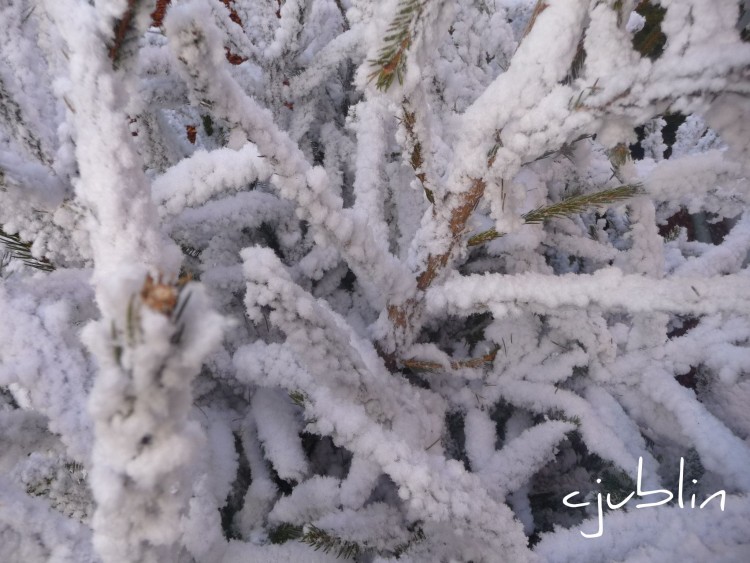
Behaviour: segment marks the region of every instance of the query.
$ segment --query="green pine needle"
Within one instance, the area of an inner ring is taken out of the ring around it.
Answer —
[[[22,261],[27,266],[43,271],[52,271],[56,268],[46,259],[39,259],[34,257],[31,253],[31,244],[21,240],[19,236],[14,234],[8,234],[0,228],[0,245],[4,247],[9,254],[11,258]]]
[[[425,0],[402,0],[383,40],[384,44],[380,50],[376,59],[368,61],[377,69],[369,75],[369,80],[376,79],[376,87],[380,90],[388,91],[394,80],[398,78],[399,84],[403,84],[403,78],[406,68],[407,52],[413,41],[415,32],[415,26],[422,12]]]
[[[324,553],[334,552],[338,558],[351,558],[360,554],[363,550],[357,543],[343,540],[329,534],[323,530],[312,525],[308,525],[305,532],[299,540],[309,545],[317,551],[322,549]]]
[[[529,224],[537,224],[556,217],[565,217],[584,212],[592,207],[607,206],[617,203],[643,193],[640,184],[629,184],[602,191],[574,196],[548,206],[537,208],[523,215],[524,223]],[[493,228],[473,236],[468,241],[468,246],[475,246],[502,236],[504,235]]]
[[[278,526],[269,532],[269,540],[274,544],[282,544],[292,540],[300,539],[303,535],[303,526],[296,526],[292,524],[283,523]]]
[[[482,232],[469,238],[468,243],[467,241],[468,246],[476,246],[503,236],[505,233],[500,233],[493,228]]]
[[[294,540],[307,544],[317,551],[321,550],[325,553],[333,552],[339,558],[350,559],[364,553],[369,548],[355,542],[344,540],[329,533],[313,525],[300,526],[287,523],[283,523],[270,531],[268,537],[272,544],[281,544]],[[397,546],[393,550],[397,557],[401,555],[417,543],[424,541],[425,535],[421,527],[417,526],[407,528],[412,532],[410,538],[404,543]]]
[[[529,212],[523,216],[525,223],[530,224],[540,223],[552,218],[568,216],[583,212],[592,207],[607,206],[630,198],[641,193],[641,187],[637,185],[624,185],[612,189],[570,197],[552,205],[538,208]]]

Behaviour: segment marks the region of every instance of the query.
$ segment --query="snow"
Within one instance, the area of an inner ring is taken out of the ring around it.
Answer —
[[[429,290],[426,297],[428,309],[433,314],[444,312],[467,315],[487,307],[496,311],[499,316],[518,311],[518,304],[538,305],[544,308],[584,307],[594,303],[604,308],[634,312],[661,311],[690,314],[709,314],[722,311],[750,312],[750,289],[747,285],[747,277],[740,273],[707,280],[701,277],[670,278],[658,280],[635,274],[624,275],[619,268],[604,268],[592,274],[554,276],[531,273],[513,275],[491,274],[464,276],[455,276],[444,283]]]
[[[308,464],[298,439],[298,435],[301,430],[301,422],[296,415],[294,408],[288,397],[269,389],[259,389],[253,397],[252,406],[259,438],[263,447],[265,456],[273,465],[280,478],[301,482],[309,471]]]
[[[600,561],[602,557],[612,557],[622,561],[634,562],[655,561],[662,557],[695,560],[706,558],[717,561],[727,562],[745,559],[750,553],[746,535],[743,531],[750,506],[747,496],[730,496],[727,500],[727,510],[723,514],[715,507],[698,510],[682,509],[678,507],[661,507],[638,511],[617,512],[606,517],[604,535],[596,541],[582,539],[577,530],[567,530],[557,534],[545,535],[535,551],[546,560],[555,562],[574,561]],[[720,547],[712,541],[720,534],[723,539]],[[585,529],[594,529],[596,524],[589,522]],[[719,520],[721,525],[715,526]],[[638,536],[637,542],[632,541]]]

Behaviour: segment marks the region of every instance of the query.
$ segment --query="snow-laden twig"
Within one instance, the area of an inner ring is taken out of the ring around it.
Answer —
[[[261,323],[267,313],[269,320],[287,334],[286,344],[305,365],[305,369],[314,372],[321,384],[335,393],[349,394],[368,406],[368,414],[382,423],[399,427],[403,438],[414,446],[428,444],[435,439],[434,432],[443,408],[442,401],[432,393],[415,390],[401,378],[395,378],[389,374],[371,344],[357,337],[345,320],[291,281],[289,274],[271,250],[256,247],[243,250],[244,270],[248,283],[245,301],[250,319]]]
[[[68,94],[75,109],[73,119],[77,135],[77,157],[81,172],[76,194],[90,214],[88,223],[95,264],[93,281],[102,318],[86,326],[84,339],[97,360],[99,372],[88,400],[95,436],[92,456],[91,485],[98,505],[93,520],[94,546],[105,561],[156,561],[175,557],[180,550],[179,516],[186,510],[191,490],[190,462],[196,444],[202,439],[200,428],[188,420],[190,401],[190,379],[197,374],[204,356],[220,339],[224,322],[210,309],[200,286],[190,287],[178,302],[177,288],[143,275],[148,270],[174,276],[179,262],[179,249],[162,235],[147,179],[126,127],[127,120],[120,109],[124,95],[107,55],[96,12],[90,6],[58,1],[47,5],[68,44],[71,78]]]
[[[604,308],[634,312],[659,311],[692,314],[709,314],[719,311],[735,311],[750,312],[750,291],[747,275],[735,274],[713,279],[698,278],[670,278],[658,280],[639,275],[627,274],[616,268],[606,268],[589,275],[574,275],[554,276],[532,273],[513,275],[490,274],[465,276],[456,276],[429,290],[426,297],[427,309],[430,314],[448,313],[465,315],[490,309],[497,318],[520,312],[522,305],[550,308],[599,306]]]
[[[32,408],[47,417],[50,430],[60,435],[72,458],[87,463],[91,452],[92,422],[86,411],[85,397],[93,379],[93,367],[78,338],[80,329],[70,330],[71,323],[81,325],[95,316],[94,297],[88,282],[89,274],[81,271],[65,270],[52,273],[33,282],[5,284],[0,288],[0,308],[11,322],[0,323],[0,386],[19,386],[27,396]]]
[[[330,42],[317,53],[311,65],[299,74],[290,79],[290,91],[296,98],[303,98],[308,95],[316,88],[321,85],[340,63],[350,57],[360,46],[362,32],[360,27],[355,27],[343,33]]]
[[[588,402],[574,393],[547,385],[519,380],[507,381],[500,379],[498,385],[501,394],[507,401],[530,410],[540,412],[561,411],[565,417],[577,422],[581,433],[589,448],[603,458],[611,461],[635,478],[637,469],[637,458],[616,431],[601,422],[596,412]],[[653,468],[657,465],[651,455],[647,456],[646,467]],[[657,481],[653,475],[647,475],[643,480],[651,485]]]
[[[577,428],[574,423],[560,421],[549,421],[527,429],[504,445],[501,450],[492,452],[495,448],[496,435],[494,424],[484,412],[473,409],[467,415],[465,423],[467,450],[472,467],[479,475],[489,492],[495,500],[502,501],[508,493],[515,491],[527,481],[529,467],[540,468],[547,464],[554,455],[558,443],[565,438],[565,434]]]
[[[564,75],[572,58],[585,13],[583,3],[562,0],[549,3],[515,54],[508,70],[497,78],[461,117],[454,155],[458,155],[445,180],[446,195],[428,211],[410,246],[409,264],[417,273],[417,288],[425,291],[462,250],[463,243],[461,236],[468,220],[484,195],[489,167],[496,167],[497,176],[512,175],[526,156],[542,154],[548,147],[504,143],[502,148],[494,148],[492,142],[496,132],[504,129],[512,118],[518,118],[542,99]],[[389,311],[390,329],[382,339],[388,348],[401,348],[410,344],[421,324],[420,304],[414,299],[404,305],[392,306]],[[558,37],[558,48],[553,52],[542,48],[548,36]],[[533,124],[525,120],[524,127],[559,128],[559,123]],[[564,132],[550,131],[547,139],[566,137],[567,127]]]
[[[408,502],[413,517],[441,522],[449,519],[476,542],[475,552],[488,554],[492,549],[501,549],[518,560],[526,560],[528,555],[507,508],[489,500],[477,479],[467,473],[456,463],[426,452],[437,405],[424,393],[416,393],[402,386],[399,395],[393,395],[394,385],[384,386],[382,368],[367,365],[348,341],[334,315],[295,288],[271,252],[260,249],[243,251],[245,272],[250,281],[246,301],[250,317],[260,320],[262,307],[271,307],[269,319],[286,333],[288,347],[305,360],[306,370],[295,370],[284,375],[276,368],[257,366],[258,359],[250,350],[242,351],[234,358],[239,370],[250,370],[261,375],[263,381],[303,392],[306,416],[315,421],[312,425],[319,432],[332,433],[336,442],[357,454],[373,460],[398,484],[402,498]],[[370,362],[377,361],[372,349]],[[376,376],[370,369],[375,369],[381,373]],[[503,525],[498,527],[498,518],[502,518]]]
[[[258,153],[257,147],[249,143],[237,151],[225,148],[208,152],[199,150],[169,169],[163,174],[154,180],[152,190],[154,200],[162,207],[161,214],[176,215],[186,207],[193,207],[203,204],[213,196],[247,189],[255,182],[268,180],[272,176],[267,163]]]
[[[414,284],[408,272],[388,250],[385,241],[378,239],[367,225],[366,220],[361,214],[343,209],[343,200],[331,191],[326,173],[319,167],[311,167],[297,145],[275,124],[270,113],[245,94],[224,67],[221,59],[218,32],[211,22],[203,4],[198,1],[170,10],[166,24],[171,47],[182,65],[181,70],[197,102],[205,105],[231,123],[239,125],[256,144],[261,153],[271,162],[275,173],[272,180],[283,196],[296,202],[299,215],[310,223],[324,239],[329,237],[350,266],[364,282],[375,305],[392,296],[396,299],[409,293]]]
[[[680,386],[671,375],[657,368],[644,372],[641,384],[644,392],[662,405],[674,415],[698,451],[705,466],[713,471],[724,476],[735,489],[746,493],[750,488],[750,476],[746,470],[750,461],[750,447],[705,409],[694,397],[692,392]]]

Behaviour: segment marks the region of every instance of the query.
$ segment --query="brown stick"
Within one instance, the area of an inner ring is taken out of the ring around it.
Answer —
[[[417,287],[420,292],[424,292],[450,262],[451,258],[462,241],[462,236],[469,218],[483,196],[486,185],[485,180],[481,179],[473,179],[468,191],[456,194],[449,194],[444,201],[447,207],[453,206],[449,221],[451,240],[447,248],[441,254],[429,254],[425,268],[417,276]],[[399,305],[389,305],[387,310],[389,319],[393,328],[393,334],[395,342],[395,350],[387,350],[382,346],[383,351],[397,356],[400,349],[408,345],[410,341],[417,331],[420,318],[421,296],[416,296]],[[393,364],[393,357],[389,362]]]
[[[455,360],[450,362],[451,369],[456,370],[463,368],[476,368],[493,362],[498,352],[499,348],[495,348],[494,350],[483,356],[476,358],[472,358],[464,360]],[[443,365],[439,363],[414,359],[407,359],[402,362],[404,366],[414,370],[427,371],[434,371],[444,369]]]
[[[115,27],[114,41],[109,50],[109,56],[112,61],[116,62],[121,48],[131,24],[135,11],[135,6],[138,0],[129,0],[127,8],[121,19],[117,20]]]
[[[451,256],[460,243],[467,221],[483,196],[486,185],[484,179],[474,179],[469,190],[457,195],[458,203],[451,213],[449,224],[452,236],[451,241],[446,251],[438,255],[429,255],[426,268],[417,276],[418,289],[423,291],[427,289],[445,266],[449,263]]]

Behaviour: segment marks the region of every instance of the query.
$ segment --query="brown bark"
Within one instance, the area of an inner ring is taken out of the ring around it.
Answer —
[[[417,282],[418,294],[401,305],[388,305],[388,317],[391,323],[396,349],[387,352],[397,358],[402,348],[409,345],[420,329],[421,311],[424,293],[450,262],[460,244],[463,244],[462,238],[468,219],[476,208],[484,193],[486,182],[482,179],[473,179],[470,187],[467,191],[456,194],[450,194],[443,200],[443,204],[452,207],[449,223],[451,235],[451,241],[442,253],[429,255],[424,269],[417,274]],[[389,363],[393,363],[392,357]]]

